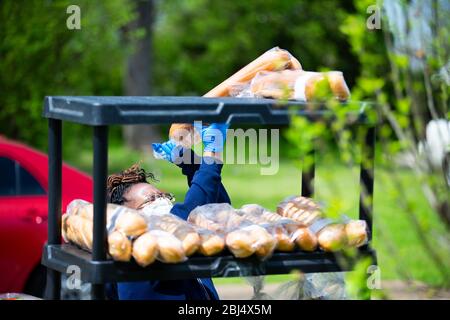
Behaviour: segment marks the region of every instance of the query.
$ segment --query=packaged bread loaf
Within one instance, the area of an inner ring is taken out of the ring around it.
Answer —
[[[223,203],[221,204],[209,204],[198,207],[191,212],[188,218],[188,221],[198,226],[208,229],[224,236],[227,247],[236,257],[246,257],[255,254],[262,258],[266,258],[274,251],[276,244],[276,240],[267,230],[242,217],[236,213],[235,209],[228,204]]]
[[[62,223],[63,237],[66,242],[71,242],[88,251],[92,251],[93,222],[87,218],[80,215],[72,214],[66,214],[63,216]],[[131,257],[131,240],[126,237],[122,232],[115,230],[108,235],[108,253],[114,260],[121,261],[129,261]]]
[[[137,238],[133,243],[132,251],[132,255],[134,259],[140,266],[145,267],[153,263],[158,255],[159,250],[157,240],[158,239],[149,232],[146,232]]]
[[[158,253],[156,259],[165,263],[177,263],[185,261],[187,258],[181,241],[172,234],[168,232],[160,230],[151,230],[147,233],[155,238],[158,246]]]
[[[196,226],[194,226],[196,230],[200,237],[200,245],[198,251],[203,255],[208,256],[212,256],[222,252],[225,246],[225,241],[223,236],[212,231],[207,229]]]
[[[146,216],[148,224],[149,230],[162,230],[170,233],[181,241],[186,256],[190,256],[198,250],[201,244],[201,239],[195,228],[185,221],[170,213],[163,214],[154,214]]]
[[[249,204],[241,207],[237,212],[244,218],[250,221],[267,229],[275,238],[277,243],[276,245],[276,249],[282,251],[292,251],[295,246],[295,239],[292,234],[287,228],[288,224],[292,226],[293,221],[285,219],[279,215],[271,212],[261,206],[254,204]]]
[[[147,231],[147,224],[145,218],[137,211],[126,207],[113,204],[107,204],[107,230],[110,232],[117,230],[130,237],[137,237]],[[93,204],[90,203],[83,200],[73,200],[67,207],[67,213],[79,215],[93,221]]]
[[[301,69],[301,65],[297,59],[291,55],[288,51],[276,47],[269,50],[241,69],[204,95],[204,97],[218,97],[231,96],[230,92],[236,85],[241,86],[248,84],[259,71],[269,71],[289,69],[296,70]],[[189,148],[194,144],[200,140],[199,134],[195,132],[192,124],[175,123],[171,125],[169,132],[169,137],[178,144],[182,145],[187,148]]]
[[[320,206],[311,199],[306,197],[298,196],[292,196],[283,200],[277,207],[277,213],[282,216],[293,220],[305,226],[309,226],[313,224],[316,220],[320,219],[323,215]]]
[[[353,247],[359,247],[366,244],[368,241],[368,230],[366,222],[363,220],[351,220],[345,224],[345,230],[347,241],[348,246]]]
[[[254,77],[250,83],[249,89],[251,96],[256,97],[282,99],[293,99],[301,101],[309,101],[333,98],[343,101],[348,100],[350,93],[342,73],[338,71],[320,72],[313,72],[301,70],[283,70],[270,72],[266,71],[260,72]]]
[[[331,252],[338,251],[346,247],[347,243],[347,238],[345,230],[345,224],[337,222],[331,219],[324,218],[317,221],[308,228],[316,234],[319,247],[325,251]]]

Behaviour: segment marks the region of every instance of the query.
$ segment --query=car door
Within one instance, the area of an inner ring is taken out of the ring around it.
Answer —
[[[4,156],[0,156],[0,292],[21,291],[30,273],[39,262],[42,251],[42,246],[47,234],[46,224],[47,216],[47,193],[34,176],[17,161]]]

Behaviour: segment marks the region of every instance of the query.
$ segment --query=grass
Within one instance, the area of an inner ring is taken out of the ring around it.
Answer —
[[[407,192],[400,194],[393,182],[393,174],[378,164],[375,174],[373,247],[377,250],[382,279],[399,279],[403,273],[414,279],[435,286],[441,286],[449,283],[449,279],[445,279],[427,254],[416,232],[407,213],[401,205],[401,199],[407,200],[413,209],[421,226],[425,228],[428,238],[436,248],[440,257],[449,270],[450,264],[448,250],[437,242],[438,236],[432,233],[443,234],[445,230],[429,206],[413,174],[407,170],[395,171],[396,176]],[[290,161],[281,161],[278,174],[270,176],[262,176],[258,165],[225,165],[223,171],[223,182],[231,197],[233,206],[238,207],[244,204],[257,203],[273,210],[282,199],[289,195],[300,194],[301,170]],[[334,158],[318,160],[316,172],[316,199],[332,206],[337,212],[344,213],[351,217],[357,217],[359,192],[359,172],[357,168],[348,168]],[[156,185],[161,189],[174,193],[178,201],[182,201],[187,190],[187,183],[177,167],[163,161],[155,161],[151,154],[134,152],[118,146],[111,146],[109,150],[109,172],[117,172],[140,160],[145,168],[154,172],[160,181]],[[75,157],[67,158],[67,162],[87,172],[91,170],[92,156],[91,150],[85,150],[77,153]],[[280,282],[292,279],[292,275],[266,276],[266,282]],[[244,278],[223,278],[214,279],[215,283],[246,283]]]

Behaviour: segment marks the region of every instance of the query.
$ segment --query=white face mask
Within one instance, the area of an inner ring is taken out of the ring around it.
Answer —
[[[166,214],[170,213],[171,208],[172,209],[173,205],[172,201],[166,198],[158,198],[154,201],[150,203],[149,203],[142,208],[141,211],[145,216],[158,215]]]

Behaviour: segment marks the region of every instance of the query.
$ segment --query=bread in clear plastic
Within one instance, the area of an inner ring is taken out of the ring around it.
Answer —
[[[237,214],[235,209],[231,205],[224,203],[219,204],[209,204],[198,207],[191,212],[187,220],[196,225],[215,232],[224,236],[227,247],[236,257],[247,257],[255,253],[258,257],[265,258],[269,257],[275,248],[276,244],[276,239],[265,229],[257,225]]]
[[[286,252],[294,250],[295,246],[295,242],[292,235],[287,228],[287,225],[292,223],[291,222],[277,214],[269,211],[263,207],[259,205],[255,204],[249,204],[241,207],[237,212],[244,218],[267,229],[276,239],[276,249],[280,251],[286,251]]]
[[[366,221],[362,220],[351,220],[345,224],[345,231],[347,240],[347,244],[351,247],[359,247],[366,244],[368,241],[368,230]]]
[[[143,267],[145,267],[153,263],[158,255],[159,249],[158,245],[157,240],[150,232],[146,232],[134,240],[132,250],[132,255],[137,264]]]
[[[155,238],[158,245],[158,254],[156,258],[158,260],[165,263],[177,263],[185,261],[187,258],[181,241],[176,237],[172,234],[168,232],[160,230],[150,230],[148,233]]]
[[[277,209],[277,213],[284,217],[291,219],[299,223],[304,226],[309,226],[319,219],[323,217],[323,214],[319,205],[309,198],[300,196],[290,196],[278,204]]]

